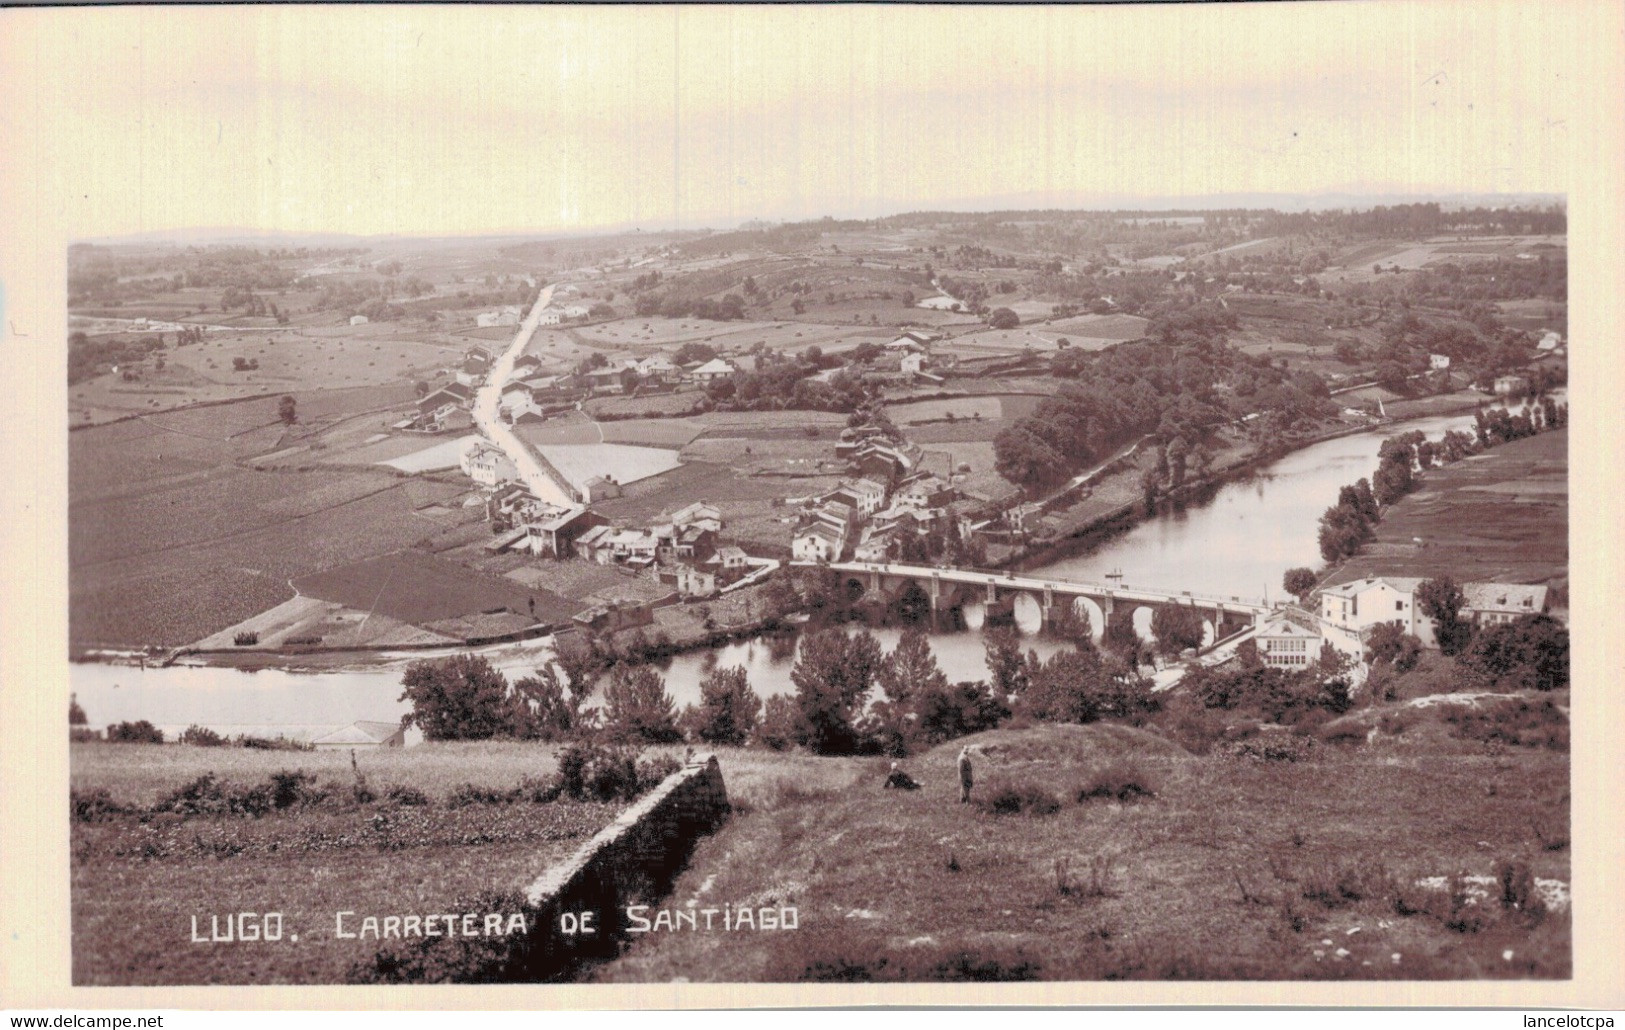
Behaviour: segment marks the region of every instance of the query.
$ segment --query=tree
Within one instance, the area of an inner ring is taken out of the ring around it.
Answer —
[[[1019,633],[1009,626],[988,626],[983,637],[985,659],[991,675],[994,695],[1006,705],[1012,705],[1026,690],[1030,683],[1027,662],[1020,647]]]
[[[1311,569],[1303,567],[1296,567],[1286,571],[1283,578],[1283,586],[1286,592],[1296,596],[1301,603],[1306,603],[1309,595],[1317,583],[1317,578]]]
[[[611,734],[627,742],[668,743],[682,738],[676,726],[676,712],[671,696],[665,692],[663,679],[653,668],[644,665],[632,666],[620,664],[613,669],[605,689],[605,727]]]
[[[917,717],[917,731],[920,741],[928,746],[947,740],[993,728],[1010,716],[1009,709],[998,699],[985,681],[959,681],[951,686],[930,687],[916,698],[914,706]]]
[[[989,324],[993,329],[1008,330],[1020,326],[1020,318],[1013,310],[1007,307],[1001,307],[993,310],[989,317]]]
[[[1542,613],[1520,617],[1509,623],[1498,623],[1481,631],[1459,660],[1465,668],[1486,678],[1493,689],[1502,691],[1531,689],[1543,691],[1566,689],[1570,681],[1570,643],[1568,630],[1556,620]]]
[[[762,707],[762,701],[750,686],[744,666],[715,668],[700,683],[701,700],[698,706],[689,706],[684,713],[684,723],[699,739],[711,744],[742,745],[749,739],[759,723]]]
[[[1201,647],[1204,635],[1204,621],[1201,614],[1194,606],[1171,604],[1159,604],[1153,613],[1151,629],[1159,651],[1169,655],[1177,654],[1187,649]]]
[[[488,739],[509,729],[510,710],[507,680],[484,656],[461,654],[438,660],[418,660],[408,665],[402,678],[403,692],[399,700],[412,702],[413,709],[406,719],[408,725],[417,725],[429,740]]]
[[[854,751],[858,743],[854,725],[883,658],[879,644],[866,630],[849,637],[839,629],[825,629],[804,638],[797,661],[791,672],[791,679],[797,688],[796,700],[800,718],[800,741],[820,754],[847,754]]]
[[[292,425],[297,422],[296,402],[294,397],[290,395],[284,395],[279,399],[278,408],[279,419],[286,424]]]
[[[511,720],[514,734],[522,738],[555,739],[569,735],[583,726],[583,704],[585,697],[570,689],[570,683],[554,662],[538,668],[536,676],[525,677],[515,682]]]
[[[685,365],[697,362],[702,363],[710,361],[716,358],[718,353],[714,347],[709,344],[699,341],[690,341],[682,345],[675,354],[673,360],[677,365]]]
[[[887,699],[896,705],[908,706],[925,690],[946,688],[947,681],[938,664],[926,633],[916,629],[904,631],[896,647],[880,663],[876,673],[876,679]]]
[[[1417,588],[1415,598],[1417,609],[1433,622],[1435,638],[1442,652],[1447,655],[1458,655],[1465,649],[1473,634],[1473,624],[1460,620],[1460,613],[1466,602],[1466,597],[1460,586],[1447,576],[1423,581]]]
[[[1369,663],[1387,662],[1396,672],[1403,674],[1415,667],[1421,652],[1421,642],[1416,636],[1406,633],[1398,623],[1381,623],[1372,627],[1366,636],[1366,657]]]
[[[80,726],[87,725],[88,721],[86,714],[82,707],[77,703],[76,695],[70,694],[69,721],[70,726]]]

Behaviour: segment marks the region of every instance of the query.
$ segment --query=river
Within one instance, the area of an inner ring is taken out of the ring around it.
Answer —
[[[1320,513],[1335,500],[1339,487],[1374,473],[1382,439],[1419,428],[1434,439],[1450,428],[1470,427],[1474,417],[1470,413],[1417,419],[1320,443],[1276,461],[1245,479],[1221,486],[1209,501],[1166,513],[1099,544],[1091,553],[1059,560],[1034,571],[1057,577],[1101,581],[1119,569],[1125,584],[1209,594],[1280,597],[1283,571],[1294,566],[1318,566],[1317,524]],[[362,719],[393,721],[408,710],[399,697],[404,656],[388,665],[350,671],[310,673],[189,666],[150,668],[88,663],[71,666],[70,682],[93,727],[124,720],[147,719],[172,734],[194,722],[228,732],[300,735]],[[676,657],[664,669],[667,688],[679,707],[699,700],[699,683],[712,664],[745,665],[754,688],[764,696],[791,691],[789,641],[756,640]],[[933,648],[950,681],[985,677],[980,635],[962,632],[933,635]],[[545,642],[488,649],[489,657],[512,678],[525,674],[547,655]],[[896,644],[897,630],[875,632],[886,648]],[[1053,651],[1056,645],[1034,641],[1042,656]]]

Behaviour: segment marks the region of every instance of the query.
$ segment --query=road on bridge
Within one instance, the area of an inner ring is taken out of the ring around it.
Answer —
[[[1227,597],[1129,587],[1124,585],[1110,586],[1057,578],[1022,575],[1007,571],[986,571],[911,565],[858,562],[829,563],[829,568],[842,572],[869,573],[982,586],[989,584],[1006,589],[1036,592],[1084,593],[1152,603],[1200,603],[1262,615],[1272,610],[1268,603],[1236,596]]]

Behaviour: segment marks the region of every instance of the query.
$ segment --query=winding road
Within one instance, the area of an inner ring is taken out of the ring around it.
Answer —
[[[544,502],[570,507],[577,503],[542,466],[537,457],[498,416],[501,392],[513,373],[515,363],[538,326],[542,311],[550,304],[554,288],[551,284],[543,289],[519,328],[511,345],[493,364],[484,384],[477,392],[472,413],[475,422],[482,435],[501,449],[515,465],[521,479],[535,497]]]

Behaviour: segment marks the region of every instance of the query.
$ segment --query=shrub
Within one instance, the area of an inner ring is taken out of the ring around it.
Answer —
[[[97,742],[103,742],[104,739],[100,731],[94,730],[81,726],[72,726],[70,730],[70,742],[78,743]]]
[[[1030,780],[1009,780],[991,784],[983,799],[977,803],[985,810],[1000,815],[1022,814],[1035,815],[1050,815],[1060,810],[1062,802],[1053,792]]]
[[[519,799],[518,791],[503,791],[477,784],[465,783],[454,788],[446,797],[446,807],[455,809],[471,805],[501,805],[510,804]]]
[[[657,786],[670,776],[683,768],[683,762],[670,755],[660,755],[637,764],[637,794],[641,795]]]
[[[1551,699],[1509,698],[1481,706],[1453,706],[1444,713],[1443,718],[1454,726],[1455,735],[1462,738],[1487,742],[1499,742],[1514,746],[1541,747],[1567,752],[1570,745],[1569,719]]]
[[[215,747],[227,745],[227,740],[223,736],[205,727],[194,724],[183,731],[177,739],[180,744],[205,747]]]
[[[240,735],[233,740],[236,746],[250,749],[265,750],[298,751],[314,751],[314,745],[307,742],[292,741],[285,738],[267,738],[245,735]]]
[[[613,747],[587,742],[569,745],[559,756],[559,774],[563,793],[577,800],[632,800],[639,792],[637,763],[638,751],[624,747]]]
[[[515,792],[518,800],[538,804],[547,804],[556,801],[563,792],[562,781],[558,778],[539,778],[527,776],[522,778]]]
[[[128,743],[164,743],[164,734],[146,719],[133,722],[122,722],[108,726],[106,733],[106,739],[111,742]]]
[[[414,787],[396,784],[389,787],[385,794],[386,801],[398,805],[412,807],[425,806],[429,804],[429,798],[424,792]]]
[[[235,633],[233,640],[235,645],[240,646],[249,646],[257,644],[259,640],[259,636],[257,632],[249,631]]]
[[[239,815],[257,818],[266,814],[274,807],[283,807],[275,804],[275,783],[269,782],[245,789],[220,781],[212,772],[204,774],[160,798],[153,808],[153,812],[167,812],[187,817],[221,815]]]
[[[1155,797],[1157,793],[1154,780],[1145,770],[1132,761],[1119,760],[1091,774],[1079,787],[1074,798],[1081,803],[1091,798],[1100,797],[1126,802],[1138,799]]]
[[[107,789],[102,788],[86,791],[81,791],[70,788],[70,813],[73,820],[79,822],[101,822],[123,815],[132,813],[134,809],[114,801]]]
[[[1226,750],[1232,757],[1267,762],[1297,762],[1307,760],[1313,754],[1314,742],[1312,737],[1280,734],[1259,736],[1231,743]]]
[[[282,770],[271,775],[267,783],[272,804],[278,810],[305,804],[318,804],[326,798],[327,792],[315,787],[315,777],[298,769],[294,771]]]

